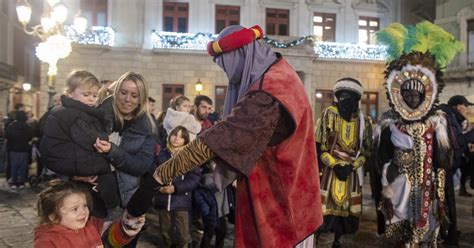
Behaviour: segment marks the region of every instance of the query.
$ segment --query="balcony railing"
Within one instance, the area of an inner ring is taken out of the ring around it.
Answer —
[[[382,61],[386,59],[386,48],[383,46],[359,44],[355,44],[331,42],[313,42],[312,36],[305,36],[292,41],[280,42],[266,38],[265,41],[273,47],[282,48],[288,48],[306,44],[304,41],[308,40],[314,44],[314,51],[320,58],[329,59],[365,60],[374,60]],[[216,39],[217,35],[208,33],[200,33],[194,34],[190,33],[158,32],[153,29],[152,36],[153,49],[172,49],[195,50],[206,50],[208,42]]]
[[[86,30],[83,34],[79,34],[70,26],[66,27],[67,35],[71,41],[78,44],[89,45],[112,46],[114,46],[115,32],[111,27],[94,26]]]

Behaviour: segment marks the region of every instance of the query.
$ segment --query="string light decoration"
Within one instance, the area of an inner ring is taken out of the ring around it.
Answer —
[[[386,47],[384,46],[371,45],[361,44],[339,43],[333,42],[316,42],[314,48],[315,52],[320,58],[333,59],[346,59],[369,60],[377,60],[384,61],[387,56]]]
[[[312,36],[307,36],[296,39],[292,41],[284,42],[280,42],[276,40],[271,39],[265,36],[264,35],[263,39],[265,42],[273,47],[278,48],[290,48],[295,46],[300,45],[305,42],[311,42],[311,43],[315,42],[314,37]]]
[[[320,58],[331,59],[342,59],[373,60],[385,61],[387,55],[385,46],[370,45],[329,42],[316,42],[313,36],[306,36],[287,42],[282,42],[265,37],[262,39],[269,45],[276,48],[289,48],[310,43],[310,44],[314,44],[314,51]],[[153,49],[172,49],[195,50],[207,50],[207,43],[216,39],[218,35],[207,33],[200,33],[194,34],[190,33],[158,32],[153,29],[152,36]]]
[[[94,26],[87,30],[83,33],[78,33],[73,27],[69,26],[67,28],[67,35],[69,39],[73,42],[78,44],[91,45],[114,46],[115,32],[111,27]]]
[[[218,35],[207,33],[199,33],[195,34],[189,33],[162,32],[158,32],[154,30],[152,32],[152,43],[154,49],[173,49],[196,50],[207,50],[207,43],[216,39]]]

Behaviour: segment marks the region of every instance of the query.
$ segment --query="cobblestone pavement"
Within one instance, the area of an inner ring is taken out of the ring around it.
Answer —
[[[10,190],[6,185],[4,178],[0,178],[0,248],[9,247],[21,248],[26,247],[32,247],[33,231],[37,218],[35,203],[36,203],[36,196],[39,191],[39,188],[29,188],[19,191]],[[387,241],[376,236],[376,227],[374,203],[370,196],[367,183],[364,187],[364,200],[363,215],[361,221],[359,232],[355,235],[344,238],[344,247],[375,247],[392,247]],[[474,215],[473,211],[474,198],[461,197],[457,197],[458,204],[458,227],[461,232],[460,248],[474,248]],[[139,248],[150,247],[158,247],[159,241],[155,236],[157,225],[157,216],[150,212],[147,216],[147,228],[141,236],[138,245]],[[324,248],[331,247],[332,235],[328,234],[322,234],[319,240],[318,247]],[[232,236],[226,242],[226,247],[232,247]],[[199,233],[194,233],[193,237],[198,239]],[[232,225],[229,232],[233,231]]]

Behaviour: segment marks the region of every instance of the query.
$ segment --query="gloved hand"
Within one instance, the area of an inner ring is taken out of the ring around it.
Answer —
[[[127,211],[131,216],[138,217],[144,215],[148,209],[152,206],[152,201],[153,197],[160,189],[162,185],[155,180],[151,174],[147,175],[144,183],[139,188],[132,196],[128,203],[127,207]]]
[[[145,223],[145,215],[143,215],[136,217],[131,216],[127,211],[125,211],[122,217],[122,227],[124,231],[127,235],[131,237],[137,235],[140,231]]]
[[[351,164],[342,165],[340,164],[336,164],[333,168],[333,172],[335,173],[336,177],[342,181],[346,181],[349,176],[353,170],[354,168],[355,167]]]

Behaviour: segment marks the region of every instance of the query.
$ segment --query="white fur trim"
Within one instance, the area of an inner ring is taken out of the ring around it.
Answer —
[[[448,124],[443,112],[438,110],[435,115],[432,116],[428,118],[428,121],[431,126],[435,128],[436,133],[437,141],[440,146],[444,148],[449,149],[450,147],[449,137],[447,131]]]
[[[391,186],[387,185],[388,186],[383,186],[382,193],[382,195],[386,198],[390,199],[392,198],[394,194],[393,190]]]
[[[333,91],[336,92],[342,90],[348,90],[356,93],[362,96],[363,92],[361,85],[360,85],[355,82],[351,80],[343,80],[336,82],[336,83],[333,88]]]

